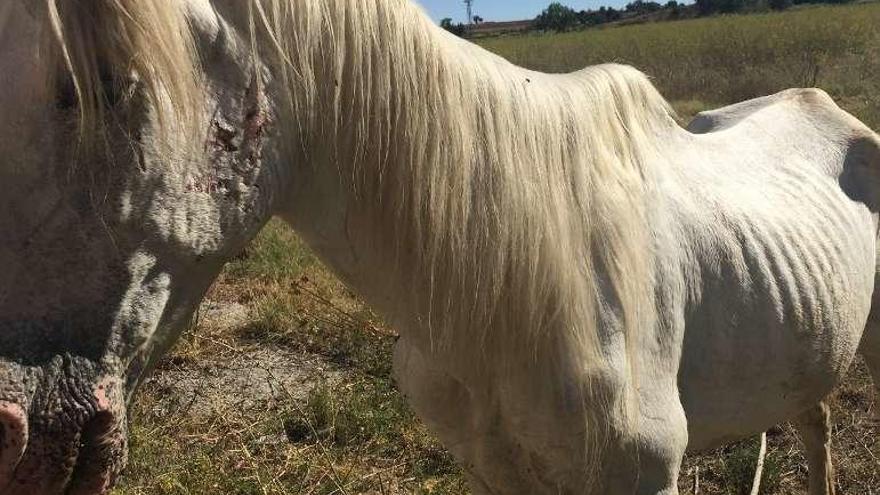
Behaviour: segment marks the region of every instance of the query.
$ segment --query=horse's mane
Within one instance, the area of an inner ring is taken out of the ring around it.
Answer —
[[[382,309],[394,318],[414,314],[440,348],[481,349],[479,355],[508,369],[527,367],[542,353],[570,352],[555,366],[581,366],[587,375],[604,373],[601,363],[614,359],[627,370],[621,380],[632,379],[633,358],[607,355],[610,342],[633,344],[639,327],[654,318],[645,198],[661,155],[654,147],[658,133],[674,125],[668,106],[644,75],[626,66],[598,66],[568,75],[554,76],[524,70],[440,30],[407,0],[250,0],[254,54],[270,67],[273,79],[265,82],[278,102],[275,127],[290,136],[295,157],[315,167],[338,167],[349,196],[349,210],[371,233],[367,257],[380,285],[398,288]],[[78,1],[50,0],[54,30],[84,104],[84,123],[93,122],[100,107],[98,56],[105,56],[137,73],[155,98],[166,97],[186,116],[198,90],[198,68],[181,8],[167,8],[168,0],[119,0],[90,2],[101,7],[93,12],[82,12]],[[626,407],[627,398],[608,396],[600,407]],[[82,29],[90,21],[104,29]]]
[[[666,103],[643,74],[624,66],[598,66],[560,77],[523,70],[485,51],[444,33],[407,0],[257,0],[258,13],[281,54],[279,64],[290,107],[290,125],[307,130],[299,135],[309,162],[341,166],[363,211],[369,212],[382,238],[399,240],[394,265],[430,286],[434,294],[424,320],[438,330],[465,329],[485,339],[484,333],[501,330],[505,341],[532,338],[559,325],[593,342],[595,329],[575,327],[594,322],[597,291],[605,304],[624,307],[624,317],[634,325],[642,288],[634,281],[651,279],[641,272],[647,241],[641,202],[645,184],[657,157],[652,138],[660,128],[674,125]],[[605,272],[609,286],[597,287],[594,271]]]

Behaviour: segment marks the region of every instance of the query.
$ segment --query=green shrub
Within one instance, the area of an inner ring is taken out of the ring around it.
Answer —
[[[579,20],[577,12],[569,7],[565,6],[558,2],[553,2],[535,19],[535,27],[540,30],[561,32],[570,30],[578,24]]]

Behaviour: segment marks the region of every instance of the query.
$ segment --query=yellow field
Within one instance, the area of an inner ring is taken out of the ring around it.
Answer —
[[[880,127],[880,2],[846,6],[809,7],[782,13],[725,16],[702,19],[604,28],[554,35],[535,34],[484,39],[479,44],[522,66],[546,72],[567,72],[598,63],[619,62],[634,65],[649,74],[666,97],[687,113],[689,109],[727,104],[793,87],[821,87],[830,93],[847,109],[876,129]]]

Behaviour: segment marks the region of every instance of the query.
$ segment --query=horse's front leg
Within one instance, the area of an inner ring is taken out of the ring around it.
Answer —
[[[687,424],[683,408],[678,399],[677,389],[668,392],[667,400],[653,404],[642,413],[639,437],[639,482],[637,494],[644,495],[677,495],[679,474],[682,460],[686,450],[688,438],[687,431]]]
[[[611,494],[663,495],[677,495],[680,466],[687,447],[688,438],[686,417],[678,396],[677,388],[673,383],[664,387],[646,382],[640,391],[641,399],[637,431],[632,433],[618,459],[610,458],[611,466],[606,493]],[[620,462],[626,456],[634,458],[635,462]]]
[[[835,495],[833,467],[831,456],[831,433],[830,410],[825,402],[820,403],[801,414],[795,421],[795,425],[798,430],[805,445],[809,471],[809,495]]]

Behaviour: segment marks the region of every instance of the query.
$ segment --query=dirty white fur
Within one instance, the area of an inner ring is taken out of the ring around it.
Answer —
[[[463,464],[476,493],[626,493],[673,494],[684,449],[703,448],[756,433],[817,403],[844,373],[858,346],[870,306],[874,280],[878,160],[877,137],[818,91],[792,91],[714,115],[725,124],[706,126],[704,135],[690,134],[676,126],[666,104],[643,74],[623,66],[600,66],[556,77],[524,70],[433,27],[423,13],[404,0],[182,0],[166,7],[158,0],[106,1],[109,31],[132,42],[106,46],[111,61],[127,61],[157,102],[172,101],[166,112],[199,117],[199,81],[217,67],[198,67],[183,21],[186,15],[198,39],[217,39],[216,31],[233,32],[259,64],[254,74],[275,118],[270,155],[285,199],[276,208],[334,269],[402,332],[394,361],[400,384],[413,406]],[[64,57],[88,111],[101,115],[93,61],[69,34],[82,19],[52,14]],[[156,45],[156,56],[145,54],[159,38],[174,40],[173,46]]]
[[[602,66],[559,77],[528,72],[437,30],[404,2],[279,2],[257,3],[259,15],[278,54],[262,54],[279,68],[287,128],[301,129],[290,156],[307,171],[302,193],[295,194],[286,215],[336,269],[402,330],[397,355],[398,378],[415,406],[468,469],[477,491],[512,493],[579,493],[672,492],[683,445],[702,448],[757,432],[813,405],[846,369],[857,346],[870,303],[874,269],[874,199],[835,184],[853,180],[845,154],[857,142],[869,142],[868,175],[875,181],[878,161],[876,136],[817,91],[792,92],[715,113],[726,122],[716,133],[695,137],[674,126],[664,101],[642,75],[626,67]]]

